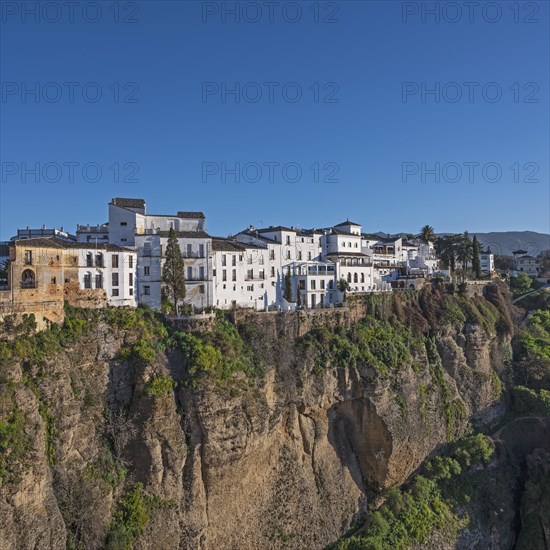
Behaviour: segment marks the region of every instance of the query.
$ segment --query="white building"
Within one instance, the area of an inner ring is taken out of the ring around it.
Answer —
[[[531,277],[537,277],[539,273],[540,263],[538,258],[528,255],[527,251],[523,250],[514,250],[513,253],[514,262],[513,267],[512,276],[518,276],[521,272],[525,273]]]
[[[133,307],[137,306],[135,293],[136,283],[136,254],[133,250],[109,244],[90,245],[83,243],[67,243],[67,248],[74,250],[77,259],[79,287],[83,289],[105,289],[108,304],[112,306],[128,306]]]
[[[179,212],[175,215],[158,215],[146,213],[146,205],[144,199],[114,198],[109,205],[109,243],[136,248],[138,260],[138,278],[137,301],[157,310],[161,308],[163,288],[162,278],[163,254],[166,249],[169,230],[174,229],[185,264],[186,293],[185,302],[199,310],[214,305],[212,278],[212,268],[210,257],[212,238],[205,232],[205,215],[201,212]]]
[[[103,224],[93,225],[77,225],[76,238],[77,242],[90,243],[109,243],[109,227],[107,222]]]

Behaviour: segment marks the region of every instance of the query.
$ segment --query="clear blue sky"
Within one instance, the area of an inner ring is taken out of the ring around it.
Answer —
[[[84,1],[77,4],[72,15],[60,1],[38,16],[28,12],[36,2],[2,2],[1,45],[1,123],[0,240],[9,238],[18,227],[53,225],[74,231],[75,224],[106,222],[108,201],[115,196],[144,197],[152,214],[201,209],[206,213],[209,233],[226,235],[250,224],[279,224],[318,227],[336,223],[347,217],[363,223],[365,231],[416,231],[427,222],[440,231],[531,230],[549,232],[549,2],[536,2],[537,14],[524,3],[500,2],[501,13],[480,8],[470,17],[463,1],[463,14],[441,11],[439,23],[422,11],[430,3],[358,1],[333,3],[300,2],[302,14],[283,0],[270,13],[263,2],[253,3],[238,23],[228,10],[235,2],[151,1],[118,4],[118,19],[138,19],[137,23],[116,23],[112,0],[100,2],[101,16]],[[205,162],[212,173],[223,162],[229,167],[251,163],[245,176],[253,181],[257,164],[274,162],[272,183],[265,164],[259,182],[234,181],[233,175],[203,174]],[[113,163],[120,163],[120,181],[132,171],[129,161],[138,165],[137,182],[115,182]],[[215,90],[224,81],[230,89],[240,82],[240,102]],[[22,163],[47,172],[22,182]],[[301,180],[293,183],[294,167],[282,176],[282,165],[294,162],[302,168]],[[82,165],[95,162],[102,168],[101,180],[94,184],[94,164],[82,178]],[[421,181],[421,163],[429,170],[440,162],[440,183],[429,173]],[[439,103],[429,94],[422,100],[420,87],[432,88],[439,82]],[[337,163],[336,183],[322,181],[335,167],[326,163]],[[483,176],[481,166],[493,162],[503,170],[499,180],[492,164]],[[466,163],[478,163],[471,183]],[[319,163],[320,181],[315,184],[312,164]],[[256,102],[243,100],[243,93],[252,100],[259,88],[263,96]],[[300,101],[292,103],[296,90],[295,82],[303,93]],[[77,82],[72,103],[67,82]],[[76,162],[74,181],[70,181],[69,162]],[[268,82],[278,82],[270,102]],[[463,171],[457,182],[455,167],[447,163],[458,163]],[[40,95],[23,94],[37,84]],[[98,88],[103,94],[99,101],[91,102]],[[403,82],[412,92],[403,100]],[[453,103],[457,89],[457,82],[463,98]],[[319,83],[319,101],[315,102],[315,83]],[[204,82],[212,93],[203,98]],[[113,101],[118,81],[119,102]],[[403,176],[403,162],[411,174]],[[500,89],[502,97],[491,102]]]

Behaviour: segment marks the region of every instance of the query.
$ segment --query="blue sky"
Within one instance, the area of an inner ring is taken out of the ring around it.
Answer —
[[[549,4],[501,2],[469,14],[465,2],[452,2],[463,10],[460,15],[444,2],[280,2],[269,9],[264,2],[119,2],[113,12],[113,2],[77,2],[72,15],[62,2],[50,2],[50,11],[32,14],[35,2],[3,2],[1,18],[1,119],[0,241],[9,238],[19,226],[63,226],[74,232],[75,224],[106,222],[108,201],[114,196],[145,197],[150,213],[204,210],[210,234],[226,235],[248,225],[326,226],[348,218],[362,222],[365,231],[414,232],[428,222],[438,231],[549,230]],[[234,89],[237,82],[240,94],[222,94],[222,88]],[[439,21],[425,9],[439,7]],[[239,162],[240,182],[231,172]],[[237,4],[240,22],[229,11]],[[22,176],[25,167],[40,171]]]

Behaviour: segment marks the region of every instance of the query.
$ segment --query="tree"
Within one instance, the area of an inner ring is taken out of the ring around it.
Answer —
[[[424,225],[421,229],[419,237],[424,243],[433,242],[435,239],[435,232],[433,227],[429,225]]]
[[[286,301],[290,303],[293,302],[291,276],[290,265],[287,269],[287,273],[285,277],[284,297]]]
[[[460,235],[448,235],[443,237],[438,237],[435,242],[435,246],[436,252],[446,268],[449,268],[451,275],[453,275],[456,267],[456,258],[458,250],[458,243],[461,238]]]
[[[162,281],[166,284],[167,290],[167,294],[174,305],[175,314],[177,315],[179,311],[178,303],[184,299],[186,294],[184,270],[184,262],[174,229],[170,228],[165,256],[165,261],[162,270]]]
[[[346,294],[350,287],[349,283],[346,279],[342,278],[338,280],[337,286],[338,290],[343,293],[344,299],[344,303],[346,300]]]
[[[518,276],[510,278],[510,287],[514,296],[519,296],[529,291],[531,287],[532,281],[530,277],[524,272],[520,272]]]
[[[298,283],[297,290],[296,303],[298,307],[301,306],[301,296],[299,284]]]
[[[481,251],[481,247],[478,240],[476,235],[474,235],[472,245],[472,268],[474,275],[476,279],[482,279],[481,263],[480,256]]]
[[[466,230],[461,237],[458,246],[458,258],[462,265],[462,268],[464,272],[467,270],[468,262],[472,259],[473,255],[472,250],[472,243],[469,236],[469,234]]]

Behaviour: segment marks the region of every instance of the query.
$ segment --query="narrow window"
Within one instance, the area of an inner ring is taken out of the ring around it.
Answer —
[[[119,258],[118,254],[114,254],[113,256],[112,254],[112,268],[118,268],[119,266]]]

